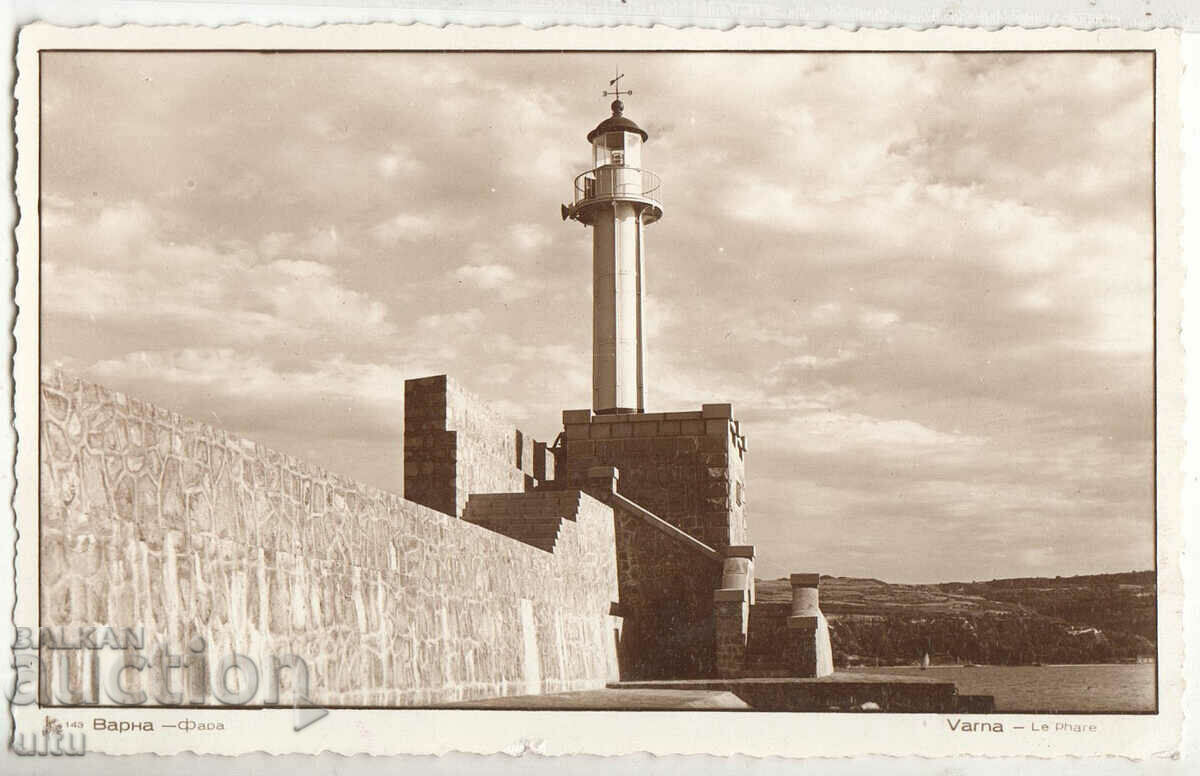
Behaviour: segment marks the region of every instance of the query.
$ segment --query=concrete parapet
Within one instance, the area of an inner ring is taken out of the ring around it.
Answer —
[[[597,439],[658,437],[665,436],[714,435],[729,432],[734,450],[745,452],[745,439],[739,421],[733,419],[731,404],[706,404],[703,411],[691,411],[648,413],[631,413],[596,415],[589,410],[563,410],[563,424],[569,439]]]
[[[564,410],[562,414],[562,418],[564,426],[582,424],[586,424],[592,422],[594,416],[590,409],[584,409],[580,410]],[[603,417],[612,417],[610,416],[600,416]]]

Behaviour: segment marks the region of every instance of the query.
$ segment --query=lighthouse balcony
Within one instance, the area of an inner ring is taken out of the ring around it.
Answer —
[[[575,178],[572,205],[564,211],[564,216],[587,223],[591,221],[590,212],[594,206],[616,201],[628,202],[641,206],[643,223],[650,223],[662,217],[661,182],[659,176],[647,170],[620,165],[606,165],[584,172]]]

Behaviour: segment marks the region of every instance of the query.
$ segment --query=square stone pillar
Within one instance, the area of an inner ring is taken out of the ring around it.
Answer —
[[[819,574],[811,573],[790,575],[792,591],[792,611],[788,619],[789,647],[788,653],[794,675],[801,677],[819,677],[831,675],[833,671],[832,652],[827,622],[819,607]]]
[[[718,678],[735,678],[744,675],[746,657],[746,647],[749,611],[749,596],[747,591],[742,589],[721,589],[715,591],[713,604],[716,654],[716,673]]]
[[[750,607],[753,603],[754,593],[753,559],[754,547],[750,545],[726,546],[722,573],[721,588],[714,592],[714,616],[717,677],[730,678],[743,676],[745,672],[746,654]]]

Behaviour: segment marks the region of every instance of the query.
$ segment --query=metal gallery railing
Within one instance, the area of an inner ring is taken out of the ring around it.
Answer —
[[[661,205],[661,179],[654,173],[644,169],[615,165],[607,165],[584,172],[575,178],[573,204],[577,206],[586,201],[593,200],[628,197],[636,197]]]

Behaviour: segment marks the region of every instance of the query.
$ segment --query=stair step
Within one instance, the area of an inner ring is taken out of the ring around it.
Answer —
[[[561,530],[563,520],[575,520],[582,498],[580,491],[538,491],[514,493],[471,494],[462,517],[466,521],[546,551],[553,551]]]
[[[482,527],[501,532],[532,532],[552,530],[556,532],[559,530],[560,519],[555,520],[543,523],[521,523],[493,522],[475,523]]]
[[[479,523],[484,522],[515,524],[521,524],[545,522],[567,519],[565,515],[560,514],[540,515],[501,515],[489,514],[479,515],[472,513],[465,513],[464,518],[471,522]]]

